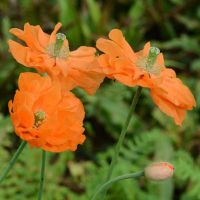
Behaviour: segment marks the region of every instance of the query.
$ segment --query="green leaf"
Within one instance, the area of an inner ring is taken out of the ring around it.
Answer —
[[[63,25],[64,28],[67,28],[67,32],[66,34],[67,38],[73,46],[77,46],[77,43],[80,43],[81,37],[80,26],[79,21],[79,17],[78,13],[76,9],[76,2],[72,0],[59,0],[58,3],[60,11],[59,14],[59,20]]]
[[[193,61],[191,67],[192,70],[200,73],[200,59],[197,59]]]
[[[5,40],[8,40],[9,36],[9,30],[11,27],[10,19],[8,17],[4,17],[2,20],[2,32]]]
[[[87,4],[89,9],[89,13],[92,19],[93,23],[95,26],[96,27],[98,26],[101,16],[100,6],[99,5],[97,1],[93,0],[87,0]]]

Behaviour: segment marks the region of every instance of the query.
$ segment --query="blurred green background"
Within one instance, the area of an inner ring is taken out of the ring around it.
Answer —
[[[6,41],[10,38],[9,29],[13,27],[23,28],[24,23],[28,22],[35,25],[39,24],[49,34],[59,20],[63,25],[61,32],[66,34],[70,42],[70,48],[74,49],[82,45],[95,45],[96,39],[102,36],[106,36],[111,29],[116,27],[122,29],[129,43],[137,50],[141,49],[146,41],[150,41],[161,49],[165,56],[166,66],[173,67],[177,74],[192,91],[197,101],[197,107],[192,111],[188,112],[187,117],[182,127],[178,127],[173,124],[172,120],[159,111],[150,98],[148,90],[144,89],[129,129],[126,140],[121,152],[119,161],[114,171],[114,175],[137,171],[145,167],[150,162],[163,160],[172,162],[175,167],[175,174],[172,179],[161,183],[155,183],[142,178],[136,181],[132,180],[126,180],[113,185],[109,190],[107,200],[200,200],[200,75],[200,0],[110,0],[106,1],[80,0],[0,0],[0,7],[0,146],[0,172],[2,171],[20,143],[19,139],[14,133],[8,112],[7,103],[9,99],[13,98],[17,85],[17,80],[20,73],[28,70],[16,62],[8,52],[8,47]],[[128,111],[132,95],[136,88],[128,88],[121,84],[106,79],[95,96],[89,96],[79,88],[75,90],[76,95],[81,98],[85,106],[86,112],[85,124],[87,140],[75,153],[67,152],[58,154],[48,153],[48,159],[45,182],[44,200],[88,200],[100,183],[104,181],[113,149]],[[27,146],[7,178],[0,186],[0,200],[36,200],[39,182],[41,159],[41,149],[31,149]]]

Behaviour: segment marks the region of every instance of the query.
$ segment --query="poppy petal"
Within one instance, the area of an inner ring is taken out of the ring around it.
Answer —
[[[15,59],[21,64],[25,66],[29,66],[28,65],[26,61],[27,51],[28,53],[29,48],[27,47],[25,47],[16,42],[12,40],[10,40],[8,41],[9,49],[9,50]]]

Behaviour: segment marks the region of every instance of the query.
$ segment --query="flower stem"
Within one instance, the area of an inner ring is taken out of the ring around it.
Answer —
[[[0,177],[0,183],[4,180],[11,169],[15,163],[19,155],[20,155],[24,148],[26,144],[25,140],[24,142],[23,140],[15,153],[9,162],[7,166],[3,172],[3,173]]]
[[[141,171],[139,172],[127,174],[120,176],[117,177],[110,180],[99,187],[99,188],[94,195],[91,200],[95,200],[99,193],[101,193],[103,190],[108,189],[109,186],[116,182],[121,180],[133,178],[137,178],[144,175],[144,171]]]
[[[42,154],[42,161],[41,170],[40,183],[38,195],[38,200],[41,200],[42,198],[43,189],[44,185],[44,180],[45,168],[46,154],[46,153],[43,149]]]
[[[115,164],[116,165],[119,153],[122,145],[124,141],[125,136],[127,132],[128,126],[129,126],[132,115],[135,109],[141,93],[142,89],[143,88],[139,86],[134,96],[131,104],[130,109],[125,122],[121,131],[121,133],[115,148],[114,154],[112,158],[111,162],[106,179],[106,182],[109,181],[112,175]],[[102,197],[103,197],[102,200],[104,199],[106,193],[106,189],[105,192]]]
[[[113,156],[112,159],[108,173],[106,180],[107,181],[109,180],[112,174],[114,167],[116,164],[120,150],[124,140],[125,136],[127,132],[128,127],[133,113],[135,109],[137,103],[139,99],[141,93],[142,87],[138,87],[138,88],[134,96],[131,104],[130,109],[125,122],[121,131],[121,133],[119,139],[115,148],[115,151]]]

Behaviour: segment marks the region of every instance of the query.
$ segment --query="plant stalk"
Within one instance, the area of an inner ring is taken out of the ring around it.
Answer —
[[[144,171],[141,171],[139,172],[127,174],[120,176],[119,176],[115,178],[110,180],[99,187],[99,188],[94,195],[91,200],[95,200],[98,195],[99,194],[103,191],[107,189],[108,189],[108,187],[114,183],[119,181],[122,180],[127,179],[136,178],[140,177],[144,175]]]
[[[42,161],[41,170],[40,183],[38,195],[38,200],[42,200],[43,189],[44,187],[44,183],[45,169],[46,155],[46,151],[43,150],[42,153]]]
[[[107,181],[109,180],[113,172],[114,167],[116,164],[121,147],[124,141],[125,136],[127,132],[128,127],[130,123],[132,115],[135,109],[141,93],[142,87],[138,87],[138,88],[134,96],[131,104],[130,109],[125,122],[121,131],[121,133],[118,141],[116,145],[114,154],[112,158],[110,166],[106,180]]]
[[[0,183],[3,182],[3,181],[7,176],[10,170],[11,170],[15,163],[17,159],[23,150],[26,144],[25,140],[24,142],[23,140],[15,153],[9,162],[7,166],[3,172],[3,173],[0,177]]]
[[[120,150],[127,132],[128,127],[130,123],[132,115],[135,110],[137,104],[140,96],[141,95],[142,87],[139,86],[134,96],[131,104],[130,109],[125,122],[122,128],[121,133],[115,148],[114,154],[112,158],[111,162],[106,179],[106,182],[109,181],[112,175],[115,164],[116,165]],[[106,191],[106,189],[104,194],[103,192],[102,200],[105,198]]]

